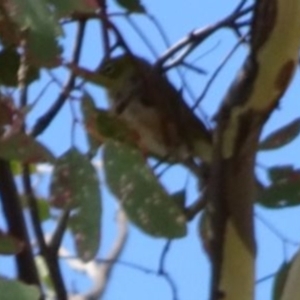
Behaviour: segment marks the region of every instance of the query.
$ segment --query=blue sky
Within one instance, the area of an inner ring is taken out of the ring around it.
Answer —
[[[173,242],[166,261],[166,269],[172,277],[178,289],[179,300],[208,300],[209,274],[209,263],[200,243],[197,232],[198,219],[190,223],[187,237]],[[239,1],[198,1],[194,0],[182,1],[148,1],[142,1],[147,10],[160,21],[172,44],[188,34],[191,30],[208,25],[227,15]],[[153,299],[160,300],[172,300],[170,287],[163,278],[117,264],[103,300]],[[190,84],[195,95],[199,95],[203,89],[209,76],[216,68],[231,49],[235,42],[233,34],[222,29],[191,55],[190,62],[196,60],[198,66],[208,71],[208,76],[201,76],[188,72],[184,73]],[[288,245],[284,250],[281,240],[257,219],[256,224],[258,243],[257,279],[275,272],[284,259],[291,256],[297,248]],[[130,226],[129,238],[121,259],[153,270],[157,269],[161,252],[165,243],[164,239],[154,239],[142,233],[135,226]],[[209,118],[215,113],[228,87],[234,78],[246,54],[246,49],[241,47],[214,83],[203,102],[201,107]],[[70,146],[71,118],[69,105],[67,103],[50,128],[40,138],[56,155],[63,154]],[[299,208],[284,209],[279,212],[256,207],[256,212],[274,226],[286,237],[298,241],[300,229]],[[280,164],[294,164],[299,167],[300,138],[280,150],[258,154],[258,173],[262,179],[266,180],[264,167]],[[102,176],[102,196],[104,204],[102,238],[100,257],[104,258],[115,238],[116,230],[114,219],[116,202],[104,185],[104,180]],[[272,116],[265,128],[263,135],[295,118],[299,115],[293,104],[299,92],[296,82],[300,81],[298,73],[280,106]],[[100,33],[98,24],[92,23],[88,27],[83,54],[80,65],[93,69],[97,66],[102,56]],[[173,192],[183,188],[187,185],[188,201],[195,199],[195,182],[181,167],[173,167],[162,179],[168,191]],[[119,26],[135,53],[153,60],[154,58],[144,44],[126,22],[118,21]],[[166,48],[154,26],[142,16],[136,16],[135,20],[141,27],[160,55]],[[35,118],[45,111],[51,104],[59,90],[57,87],[52,86],[31,114],[29,125],[34,123]],[[64,271],[68,288],[75,287],[81,291],[87,290],[89,283],[83,275],[74,274],[64,265]],[[271,279],[257,285],[257,300],[270,300]],[[89,89],[98,106],[104,107],[107,105],[104,92],[90,84]],[[66,27],[64,43],[68,48],[66,55],[70,52],[74,38],[74,26]],[[87,149],[84,134],[78,129],[75,143],[83,150]],[[43,74],[42,82],[34,84],[30,92],[32,97],[38,93],[46,80],[47,75]],[[47,197],[47,177],[39,184],[39,192]],[[179,88],[181,83],[175,73],[171,72],[170,77]],[[56,73],[63,81],[66,77],[66,72],[59,69]],[[12,269],[11,261],[1,259],[0,263]],[[67,237],[66,245],[72,248],[71,238]],[[111,11],[117,11],[111,0]],[[46,231],[50,230],[52,224],[46,224]],[[186,97],[191,104],[193,99]]]

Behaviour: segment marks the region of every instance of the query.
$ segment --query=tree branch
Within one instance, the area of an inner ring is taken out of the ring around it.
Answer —
[[[193,49],[218,30],[225,27],[234,27],[234,23],[236,19],[247,14],[253,10],[253,6],[252,6],[240,11],[235,11],[224,19],[218,22],[203,29],[199,29],[192,32],[167,50],[156,62],[156,68],[162,69],[163,64],[173,56],[179,51],[186,47],[188,47],[184,54],[184,57],[181,56],[180,59],[183,60]]]
[[[76,77],[75,73],[71,72],[69,77],[66,82],[63,89],[56,100],[48,111],[48,112],[38,119],[32,130],[31,134],[35,137],[43,133],[47,128],[56,116],[64,104],[70,93],[74,87],[75,83]],[[86,20],[78,20],[78,28],[77,35],[73,52],[73,58],[72,63],[77,65],[79,61],[83,40],[85,30]]]
[[[39,217],[38,209],[37,204],[37,200],[32,189],[32,185],[31,181],[30,172],[28,164],[23,166],[23,184],[27,200],[34,231],[36,236],[41,254],[44,258],[47,265],[57,298],[61,300],[67,299],[67,295],[62,275],[59,266],[58,261],[57,252],[54,251],[46,244],[41,226],[41,221]]]
[[[267,0],[256,2],[254,15],[251,28],[250,53],[238,75],[228,92],[223,102],[217,117],[217,125],[214,138],[214,151],[208,190],[209,201],[207,211],[210,222],[210,233],[209,250],[212,266],[211,300],[226,299],[235,299],[252,300],[254,296],[255,276],[255,258],[256,252],[253,219],[253,205],[255,194],[255,178],[254,173],[255,159],[260,133],[271,112],[276,108],[281,97],[291,81],[298,59],[298,53],[300,45],[300,21],[298,17],[300,9],[300,4],[298,0],[278,1]]]
[[[22,207],[12,173],[8,162],[0,159],[0,192],[4,214],[9,230],[10,234],[19,240],[25,245],[21,252],[16,255],[18,274],[19,279],[29,284],[33,284],[40,285],[39,279],[35,264],[30,241],[25,221],[23,214]]]

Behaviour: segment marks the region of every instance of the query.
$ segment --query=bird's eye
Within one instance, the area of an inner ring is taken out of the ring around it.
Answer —
[[[104,65],[101,69],[101,73],[102,73],[107,76],[110,76],[114,74],[115,70],[114,66],[112,65],[114,64],[108,63]]]

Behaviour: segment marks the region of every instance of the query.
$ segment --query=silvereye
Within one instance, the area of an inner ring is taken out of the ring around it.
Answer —
[[[182,96],[168,80],[165,76],[161,75],[151,64],[142,58],[127,54],[123,54],[114,58],[107,59],[102,62],[98,70],[101,79],[101,83],[107,91],[109,99],[111,111],[125,122],[137,135],[138,140],[137,142],[140,147],[149,154],[161,159],[178,162],[184,162],[192,158],[199,158],[205,162],[209,162],[212,154],[212,147],[211,134],[202,122],[196,116],[183,100]]]

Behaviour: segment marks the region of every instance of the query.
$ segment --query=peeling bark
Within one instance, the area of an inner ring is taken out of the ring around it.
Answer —
[[[293,76],[298,57],[298,52],[300,44],[300,2],[296,0],[261,0],[256,3],[251,32],[250,53],[232,86],[224,100],[217,117],[217,125],[214,135],[214,152],[208,191],[209,202],[207,210],[212,234],[209,243],[209,250],[212,266],[211,300],[223,299],[238,300],[252,300],[254,296],[255,277],[255,241],[253,215],[253,205],[255,198],[255,179],[254,174],[255,160],[260,133],[269,116],[278,105],[279,100],[287,88]]]

